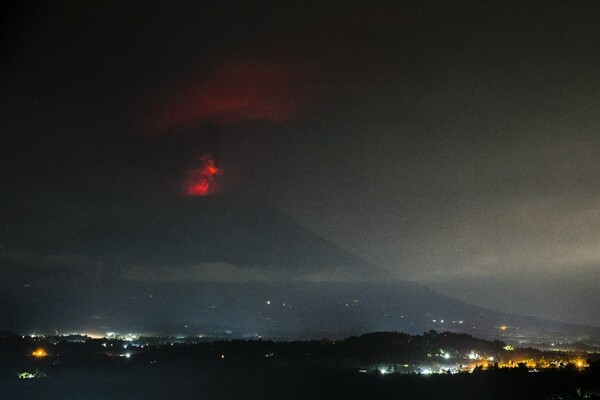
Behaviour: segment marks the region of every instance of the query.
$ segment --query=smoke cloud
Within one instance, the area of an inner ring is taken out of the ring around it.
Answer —
[[[144,132],[158,134],[163,133],[174,127],[189,127],[203,122],[218,126],[224,126],[249,122],[283,122],[291,119],[301,110],[308,96],[306,78],[309,74],[298,66],[263,60],[236,60],[222,63],[213,69],[211,73],[203,75],[201,79],[193,79],[184,83],[172,93],[161,95],[150,115],[143,118],[142,125]]]

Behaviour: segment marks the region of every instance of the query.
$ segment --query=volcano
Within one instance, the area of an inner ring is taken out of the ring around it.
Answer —
[[[0,315],[0,328],[43,331],[53,330],[130,331],[166,334],[238,337],[306,338],[335,337],[381,330],[394,330],[418,333],[431,329],[465,332],[484,337],[541,338],[564,341],[582,336],[600,338],[600,328],[586,327],[498,312],[455,300],[416,283],[388,279],[385,272],[300,225],[282,211],[261,201],[219,195],[178,199],[171,202],[135,204],[117,211],[106,208],[87,213],[73,212],[68,216],[53,215],[38,219],[38,225],[10,223],[2,240],[15,252],[25,255],[31,248],[44,249],[25,259],[17,257],[3,260],[2,276],[16,275],[2,281],[17,282],[20,278],[24,284],[1,288],[0,301],[8,305]],[[203,275],[207,265],[214,273]],[[246,279],[237,279],[236,274],[244,275]]]

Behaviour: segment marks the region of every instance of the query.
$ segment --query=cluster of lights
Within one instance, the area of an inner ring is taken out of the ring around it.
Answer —
[[[17,376],[20,379],[32,379],[44,376],[43,374],[27,372],[20,372],[22,373],[18,373]]]
[[[106,334],[105,338],[110,339],[115,339],[127,341],[131,342],[139,339],[139,335],[129,333],[125,335],[122,335],[115,332],[106,332]],[[100,338],[104,338],[101,336],[97,337]]]
[[[443,319],[432,319],[431,321],[434,323],[445,323],[445,320]],[[464,320],[454,320],[453,319],[452,324],[456,324],[456,323],[460,324],[464,324]],[[402,318],[405,316],[401,316]]]
[[[490,368],[492,362],[496,360],[494,356],[481,355],[473,351],[465,356],[472,360],[481,360],[480,364],[472,364],[463,368],[462,366],[433,367],[429,366],[421,366],[412,371],[422,375],[433,375],[443,373],[447,373],[454,374],[462,372],[473,372],[478,367],[485,369]],[[562,361],[556,361],[550,364],[537,363],[532,359],[514,362],[510,360],[508,364],[503,363],[498,367],[505,368],[514,368],[521,367],[523,364],[527,366],[529,372],[539,372],[539,368],[543,369],[548,368],[562,367],[564,365]],[[397,372],[401,372],[396,370],[397,366],[393,366],[380,364],[376,367],[374,371],[382,375],[392,374]],[[584,358],[577,358],[569,361],[570,364],[576,366],[580,371],[590,366]],[[440,349],[439,356],[445,359],[451,358],[450,353]],[[369,369],[361,369],[359,372],[367,373]],[[403,365],[403,367],[409,368],[409,365]]]

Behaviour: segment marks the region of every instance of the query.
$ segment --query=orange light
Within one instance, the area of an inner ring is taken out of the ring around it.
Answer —
[[[32,356],[36,357],[37,358],[42,358],[47,356],[47,352],[44,349],[40,348],[32,352]]]

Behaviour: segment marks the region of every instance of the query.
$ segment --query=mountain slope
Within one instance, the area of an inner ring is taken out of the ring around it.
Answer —
[[[205,263],[226,263],[241,267],[265,268],[282,272],[292,277],[323,271],[339,271],[344,275],[359,278],[372,274],[378,270],[344,249],[306,229],[279,210],[262,202],[225,196],[211,196],[203,198],[189,198],[160,203],[131,204],[118,209],[100,208],[84,211],[75,209],[68,215],[56,215],[39,219],[44,222],[12,223],[13,230],[5,233],[4,240],[11,248],[43,255],[62,255],[110,265],[181,266]]]
[[[529,341],[564,342],[583,341],[592,345],[600,339],[600,328],[587,327],[498,312],[474,306],[449,298],[418,284],[403,281],[385,282],[240,282],[144,282],[123,281],[119,282],[89,283],[60,289],[44,287],[33,287],[4,290],[0,295],[0,300],[11,305],[0,312],[0,328],[27,332],[34,331],[41,332],[73,330],[104,333],[109,331],[153,333],[190,336],[203,335],[235,338],[239,337],[302,338],[339,337],[375,331],[403,331],[411,333],[420,333],[428,330],[465,332],[479,337]]]

